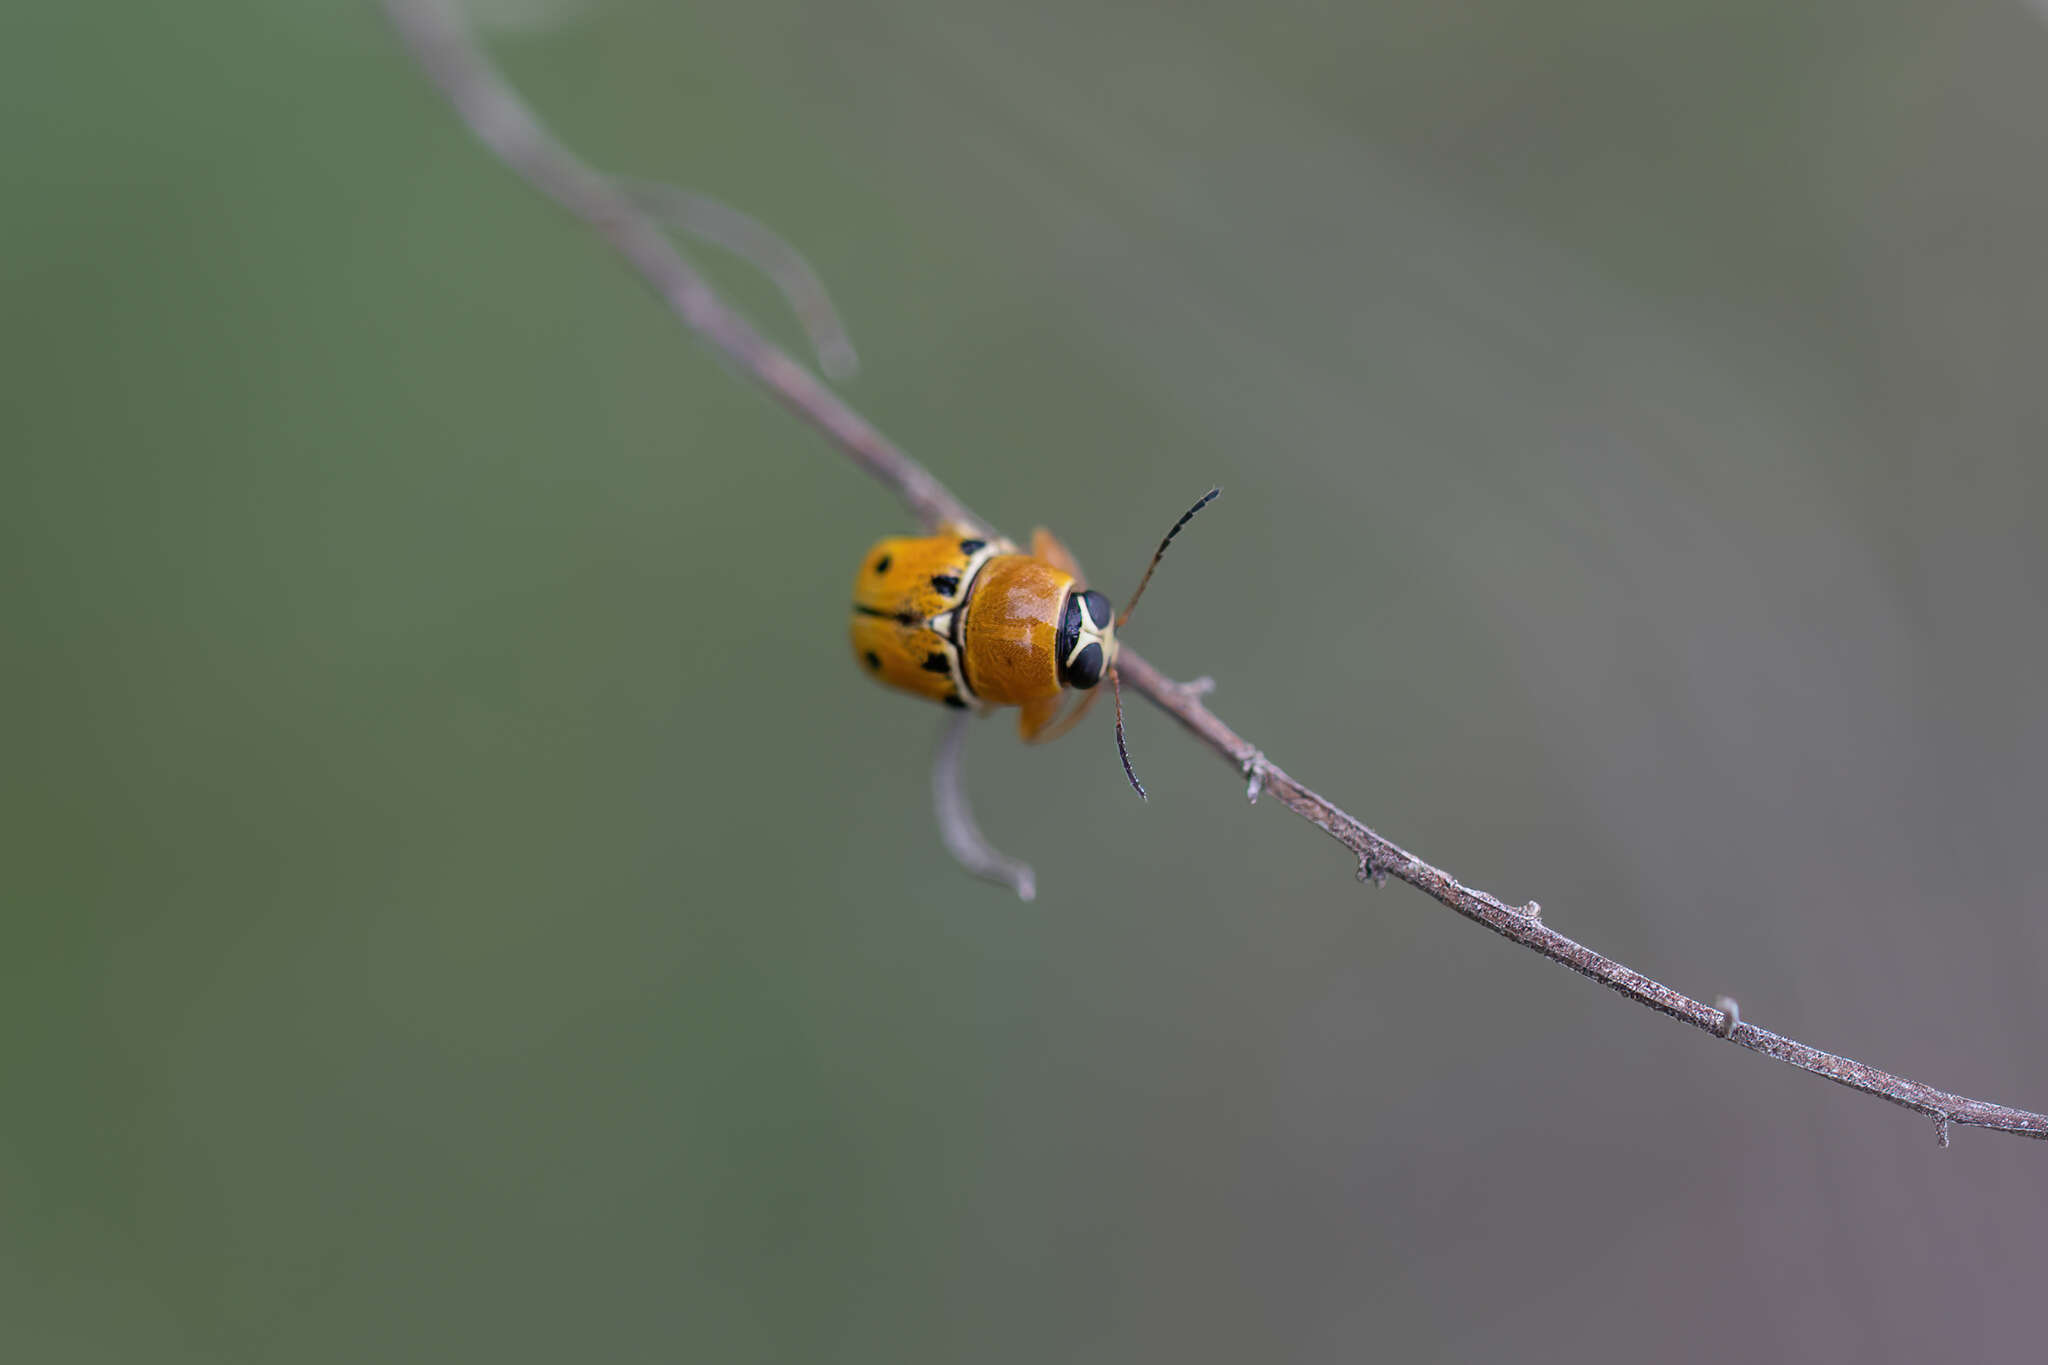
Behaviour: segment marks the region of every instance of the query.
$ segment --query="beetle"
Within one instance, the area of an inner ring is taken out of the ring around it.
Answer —
[[[1088,587],[1077,560],[1048,529],[1035,530],[1028,555],[1012,542],[955,524],[927,536],[883,538],[870,548],[855,577],[850,634],[855,657],[865,671],[883,684],[960,709],[978,711],[1013,705],[1019,708],[1019,735],[1025,743],[1044,743],[1065,733],[1089,710],[1106,675],[1116,698],[1118,750],[1129,781],[1142,798],[1145,793],[1131,767],[1124,741],[1117,669],[1118,637],[1167,547],[1191,518],[1221,492],[1212,488],[1165,535],[1121,615],[1115,615],[1107,597]],[[1061,715],[1071,693],[1085,694]]]

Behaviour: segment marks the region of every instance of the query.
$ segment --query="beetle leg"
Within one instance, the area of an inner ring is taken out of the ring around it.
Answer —
[[[1027,743],[1041,742],[1042,733],[1052,723],[1060,708],[1064,696],[1062,692],[1053,696],[1020,704],[1019,712],[1019,733],[1022,740]]]
[[[1050,742],[1064,735],[1080,721],[1101,693],[1101,688],[1086,693],[1065,715],[1053,720],[1064,694],[1041,703],[1026,703],[1020,716],[1020,734],[1025,742],[1035,744]],[[1038,707],[1043,707],[1042,713],[1035,712]]]
[[[1031,553],[1033,557],[1043,561],[1068,574],[1075,580],[1076,589],[1085,589],[1086,583],[1082,570],[1070,551],[1045,527],[1034,528],[1031,544]]]

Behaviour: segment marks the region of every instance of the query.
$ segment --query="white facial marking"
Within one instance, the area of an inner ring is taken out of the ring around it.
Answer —
[[[1113,616],[1098,622],[1094,617],[1088,597],[1077,593],[1076,598],[1082,618],[1075,645],[1064,662],[1070,669],[1089,643],[1098,643],[1102,649],[1105,668],[1114,663],[1116,656],[1116,645]]]

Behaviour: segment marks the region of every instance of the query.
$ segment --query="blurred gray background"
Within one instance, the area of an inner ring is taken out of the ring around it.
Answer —
[[[0,1040],[0,1356],[22,1361],[1974,1360],[2036,1351],[2048,1257],[2048,1146],[1964,1129],[1944,1153],[1927,1121],[1679,1028],[1493,938],[1404,887],[1360,888],[1346,858],[1140,704],[1128,728],[1149,804],[1124,788],[1105,717],[1043,751],[981,726],[970,767],[983,825],[1041,876],[1028,908],[954,869],[928,818],[926,761],[941,713],[863,681],[843,639],[849,579],[868,542],[910,524],[887,494],[693,342],[603,246],[485,156],[359,2],[14,7],[0,19],[0,335],[8,717]],[[867,364],[848,395],[982,512],[1017,534],[1050,522],[1118,597],[1171,517],[1213,481],[1227,493],[1178,543],[1130,636],[1284,765],[1415,851],[1685,991],[1738,995],[1750,1020],[1972,1096],[2048,1107],[2042,671],[2048,659],[2048,16],[2024,3],[1206,5],[495,0],[492,46],[543,116],[599,167],[691,185],[776,225],[830,281]],[[697,257],[776,336],[797,337],[767,284],[711,250]]]

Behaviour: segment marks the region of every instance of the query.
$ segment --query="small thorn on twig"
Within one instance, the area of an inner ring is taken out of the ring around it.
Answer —
[[[1542,914],[1542,907],[1540,902],[1532,899],[1522,907],[1523,913],[1532,919],[1540,919]]]
[[[1266,760],[1261,752],[1254,750],[1241,766],[1247,778],[1246,796],[1249,803],[1255,805],[1263,788],[1266,775]]]
[[[1715,1030],[1717,1034],[1725,1039],[1732,1039],[1736,1028],[1740,1025],[1739,1003],[1732,997],[1724,995],[1716,998],[1716,1008],[1722,1012],[1723,1018],[1719,1027]]]
[[[1387,876],[1387,871],[1376,863],[1370,854],[1359,854],[1358,880],[1362,882],[1370,882],[1377,886],[1384,886]]]
[[[1950,1136],[1951,1120],[1949,1115],[1944,1112],[1935,1116],[1936,1133],[1938,1146],[1945,1149],[1950,1146]]]
[[[1183,697],[1189,700],[1196,700],[1208,695],[1215,690],[1216,682],[1212,676],[1204,675],[1184,683],[1176,684],[1176,688]]]

